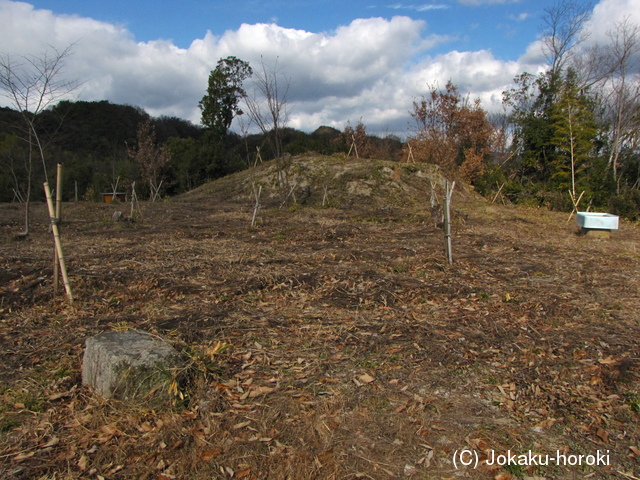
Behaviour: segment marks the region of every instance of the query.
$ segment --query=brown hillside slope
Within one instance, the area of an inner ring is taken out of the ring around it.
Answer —
[[[454,265],[444,262],[443,233],[433,222],[430,209],[431,180],[441,200],[441,178],[427,166],[305,157],[295,160],[290,179],[312,179],[307,202],[280,208],[271,163],[225,178],[179,198],[143,205],[143,219],[134,223],[110,221],[114,210],[128,211],[128,205],[64,204],[62,238],[76,303],[51,296],[52,244],[45,205],[35,205],[32,236],[15,242],[22,215],[17,205],[0,205],[0,479],[206,479],[219,478],[272,479],[631,478],[640,477],[640,449],[638,364],[640,228],[624,221],[610,239],[579,236],[565,214],[489,204],[457,184],[454,205],[458,212],[453,229]],[[184,354],[189,366],[176,377],[179,393],[174,404],[157,410],[102,399],[79,383],[85,337],[116,329],[141,329],[162,335]],[[510,450],[513,454],[590,455],[608,452],[608,465],[554,465],[489,466],[482,461]],[[249,228],[254,204],[251,185],[264,184],[264,204],[256,228]],[[463,466],[455,455],[463,450],[480,465]],[[321,207],[326,183],[329,198]]]

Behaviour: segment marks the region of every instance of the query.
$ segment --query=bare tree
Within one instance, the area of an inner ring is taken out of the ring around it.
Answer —
[[[129,155],[141,166],[142,174],[149,185],[150,191],[150,198],[152,202],[160,198],[160,189],[162,185],[162,169],[170,162],[170,155],[167,149],[156,146],[156,140],[155,127],[149,118],[138,125],[137,136],[137,147],[129,149]]]
[[[0,89],[2,93],[10,102],[12,107],[19,112],[23,120],[23,124],[20,136],[27,146],[27,154],[25,159],[26,185],[24,189],[25,217],[25,230],[19,235],[26,236],[29,232],[29,213],[32,184],[34,176],[34,159],[39,157],[42,164],[45,180],[48,182],[44,140],[39,129],[39,122],[42,112],[54,103],[68,95],[77,88],[78,82],[64,79],[62,74],[66,59],[71,55],[72,45],[61,51],[51,47],[40,56],[14,56],[7,54],[0,55]]]
[[[619,189],[618,169],[621,153],[624,149],[637,144],[640,136],[640,25],[631,23],[628,17],[620,22],[616,23],[613,29],[608,32],[610,42],[606,49],[608,61],[606,66],[610,72],[605,79],[602,90],[603,109],[605,122],[609,125],[609,139],[610,145],[609,164]]]
[[[285,78],[281,69],[278,65],[277,58],[273,67],[267,66],[262,58],[260,70],[254,71],[254,82],[255,90],[252,94],[248,94],[245,99],[248,113],[252,121],[259,127],[276,158],[278,177],[278,183],[285,200],[289,194],[287,169],[288,165],[284,153],[282,135],[288,121],[288,94],[291,80]]]
[[[551,67],[551,74],[559,74],[564,67],[571,59],[576,46],[586,40],[587,34],[583,27],[590,17],[593,8],[591,3],[578,0],[561,0],[553,6],[545,10],[545,14],[543,18],[544,26],[542,44],[544,52]]]
[[[487,121],[492,125],[493,131],[493,161],[501,166],[505,164],[515,156],[516,156],[519,150],[517,145],[514,141],[515,137],[514,126],[505,109],[501,112],[491,112],[487,113]]]

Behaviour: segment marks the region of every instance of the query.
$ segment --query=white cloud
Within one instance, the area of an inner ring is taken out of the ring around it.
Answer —
[[[512,20],[517,21],[519,22],[524,21],[530,17],[530,14],[526,13],[527,12],[523,12],[517,15],[511,15],[508,17]]]
[[[631,24],[640,25],[640,2],[637,0],[601,0],[594,8],[592,17],[586,28],[592,33],[590,41],[604,41],[608,38],[606,33],[611,30],[618,24],[627,18]]]
[[[199,122],[200,113],[197,104],[206,91],[208,74],[220,58],[233,55],[258,67],[262,58],[270,68],[277,59],[281,71],[290,81],[291,126],[308,131],[324,124],[342,128],[349,119],[353,124],[362,118],[369,131],[405,132],[411,120],[409,112],[414,99],[429,92],[430,86],[436,84],[443,87],[449,79],[465,94],[481,98],[486,109],[499,109],[502,90],[508,88],[514,76],[524,71],[535,73],[546,63],[538,44],[532,44],[518,61],[507,62],[496,59],[490,51],[454,51],[441,55],[429,54],[434,46],[446,44],[452,37],[432,35],[425,22],[407,17],[357,19],[330,32],[315,32],[281,27],[276,24],[243,24],[239,28],[216,34],[209,32],[202,38],[194,40],[188,48],[179,48],[168,41],[136,42],[132,33],[122,26],[74,16],[55,15],[48,10],[37,10],[27,3],[0,0],[0,51],[16,55],[41,54],[50,45],[63,48],[75,42],[73,56],[68,59],[66,72],[70,79],[84,81],[79,99],[108,101],[140,106],[153,115],[173,115]],[[637,16],[632,4],[638,0],[602,0],[596,8],[594,22],[613,16],[617,8]],[[479,4],[483,0],[459,0],[468,4]]]

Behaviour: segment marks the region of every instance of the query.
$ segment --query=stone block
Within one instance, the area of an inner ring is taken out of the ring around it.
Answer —
[[[155,405],[161,404],[172,398],[168,391],[175,370],[182,365],[182,360],[178,352],[167,343],[158,337],[145,332],[129,330],[131,331],[106,332],[87,339],[83,361],[82,374],[83,383],[92,387],[104,397]]]
[[[582,227],[580,230],[580,234],[595,238],[611,238],[612,234],[612,230],[608,229],[600,229],[586,228]]]

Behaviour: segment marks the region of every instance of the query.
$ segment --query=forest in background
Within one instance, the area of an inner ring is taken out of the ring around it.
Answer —
[[[99,193],[112,192],[117,180],[120,191],[126,191],[133,181],[138,180],[137,194],[141,199],[150,196],[142,180],[143,169],[131,154],[138,144],[138,130],[143,123],[149,121],[155,134],[155,144],[167,151],[169,159],[158,174],[162,181],[161,196],[172,196],[188,191],[205,183],[246,168],[258,161],[258,153],[263,161],[273,160],[274,154],[262,134],[239,135],[229,131],[222,141],[203,127],[176,117],[153,118],[138,107],[113,104],[106,101],[89,102],[81,101],[75,102],[63,101],[41,114],[39,128],[46,147],[46,154],[49,177],[54,177],[57,163],[64,163],[64,200],[74,200],[76,189],[80,200],[100,200]],[[21,201],[26,180],[25,159],[27,155],[27,144],[21,140],[22,119],[18,111],[3,107],[0,111],[0,202]],[[282,139],[286,154],[297,155],[311,151],[326,155],[340,153],[347,154],[351,145],[345,133],[333,128],[322,126],[310,134],[290,128],[283,128]],[[356,127],[358,140],[363,144],[362,154],[386,160],[400,160],[402,147],[400,139],[394,137],[380,138],[368,135],[365,143],[361,139],[363,134],[362,127]],[[40,162],[34,162],[36,186],[45,181]],[[35,200],[44,200],[44,194],[38,187],[33,193]]]

